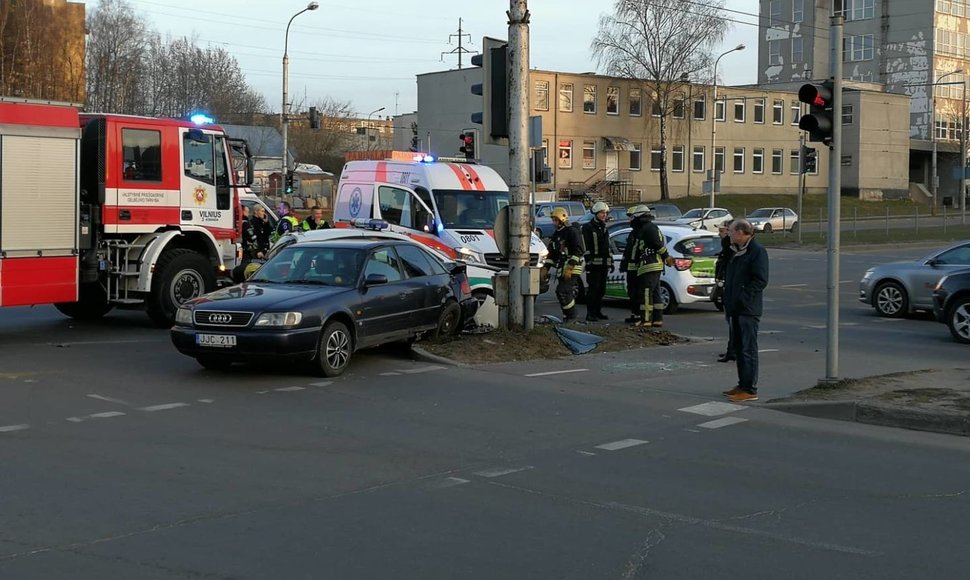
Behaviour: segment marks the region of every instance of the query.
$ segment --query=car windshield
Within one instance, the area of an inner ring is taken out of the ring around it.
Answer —
[[[699,208],[695,208],[688,211],[681,216],[683,218],[701,218],[704,210]]]
[[[681,240],[674,245],[675,250],[686,256],[695,257],[715,257],[721,250],[721,242],[719,237],[696,237]]]
[[[773,211],[772,209],[768,209],[762,208],[764,209],[759,209],[752,212],[748,217],[753,218],[764,218],[771,217]]]
[[[264,283],[299,283],[334,286],[353,286],[358,278],[366,255],[363,250],[351,248],[326,247],[302,245],[292,245],[281,250],[262,266],[248,281]]]
[[[473,191],[436,189],[432,192],[443,226],[450,229],[462,228],[475,229],[493,229],[499,210],[509,204],[509,193],[498,191]]]

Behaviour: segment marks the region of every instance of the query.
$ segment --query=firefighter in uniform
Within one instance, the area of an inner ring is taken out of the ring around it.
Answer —
[[[551,218],[556,230],[553,234],[550,241],[550,250],[544,265],[547,273],[549,268],[557,268],[557,284],[556,295],[563,312],[565,322],[572,322],[578,317],[575,311],[579,277],[583,272],[583,258],[584,252],[582,235],[578,226],[574,224],[570,224],[567,211],[563,208],[557,207],[552,211]]]
[[[607,279],[612,267],[613,260],[609,245],[609,235],[606,227],[606,223],[609,216],[609,205],[601,200],[593,204],[591,211],[594,217],[582,226],[583,239],[586,251],[585,257],[587,288],[586,297],[587,309],[586,322],[593,322],[610,318],[601,311],[602,303],[606,290]]]
[[[280,201],[277,207],[277,212],[280,218],[279,222],[271,237],[271,243],[275,243],[278,239],[287,233],[299,230],[299,220],[290,213],[291,209],[289,203],[284,201]]]
[[[635,252],[640,229],[646,220],[642,216],[650,211],[648,206],[640,204],[629,208],[627,214],[630,219],[631,230],[628,235],[620,265],[620,270],[626,277],[626,286],[632,315],[623,322],[634,324],[641,322],[643,293],[638,290],[638,269],[637,256]]]
[[[636,326],[647,327],[663,327],[663,312],[665,305],[661,302],[660,287],[660,278],[666,265],[672,266],[674,262],[666,249],[664,236],[657,225],[653,221],[653,215],[647,207],[647,211],[641,214],[643,223],[639,229],[634,254],[637,258],[637,288],[642,295],[637,300],[641,307],[640,319]]]

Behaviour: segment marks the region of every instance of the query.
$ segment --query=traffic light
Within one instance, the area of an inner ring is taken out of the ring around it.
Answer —
[[[802,145],[800,150],[801,166],[801,174],[810,173],[812,174],[817,173],[818,154],[817,149]]]
[[[834,84],[830,79],[819,84],[805,84],[800,87],[798,94],[800,102],[809,104],[810,108],[809,113],[802,116],[799,121],[799,128],[809,133],[809,142],[821,142],[829,146],[833,139],[833,100]]]
[[[286,194],[292,194],[294,191],[294,175],[293,171],[287,170],[285,177],[285,188],[284,190]]]
[[[310,107],[308,114],[309,121],[309,125],[311,129],[320,129],[320,118],[318,109],[315,107]]]
[[[459,137],[463,144],[459,147],[459,151],[465,155],[466,160],[472,161],[476,159],[475,142],[475,135],[473,131],[463,132]]]
[[[496,144],[498,139],[508,139],[509,109],[508,86],[509,70],[508,47],[507,42],[487,37],[483,37],[483,53],[472,56],[472,64],[482,67],[483,83],[471,85],[471,93],[483,96],[483,111],[472,114],[471,121],[482,125],[485,142]]]

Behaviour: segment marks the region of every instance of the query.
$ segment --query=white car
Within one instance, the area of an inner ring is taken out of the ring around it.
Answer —
[[[763,232],[767,234],[776,231],[796,231],[799,220],[798,215],[791,208],[773,207],[760,208],[750,213],[746,218],[752,225],[755,231]]]
[[[718,227],[725,221],[734,219],[732,215],[727,209],[721,208],[697,208],[686,211],[680,218],[674,220],[674,223],[683,225],[698,229],[702,229],[717,233]]]
[[[326,240],[357,237],[400,239],[414,241],[409,236],[385,230],[386,224],[383,220],[360,220],[363,222],[355,227],[347,227],[291,232],[280,237],[270,250],[270,255],[298,240]],[[481,329],[498,328],[498,309],[494,297],[492,278],[499,268],[477,263],[465,262],[471,293],[480,303],[474,318],[475,325]],[[444,261],[455,261],[427,245],[423,245],[424,248]]]
[[[682,305],[711,301],[711,295],[715,285],[714,273],[717,254],[722,250],[719,236],[705,230],[696,230],[689,226],[670,224],[658,224],[665,237],[668,252],[675,262],[674,267],[666,267],[661,277],[660,291],[665,313],[674,313]],[[631,227],[614,229],[610,234],[610,245],[614,261],[607,280],[606,299],[629,299],[626,284],[626,272],[620,271],[619,266]],[[585,276],[581,288],[581,298],[585,294]]]

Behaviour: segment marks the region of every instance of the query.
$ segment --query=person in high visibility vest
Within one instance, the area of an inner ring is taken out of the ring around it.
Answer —
[[[313,206],[311,209],[311,214],[301,222],[301,227],[303,231],[310,231],[320,229],[327,229],[331,227],[329,223],[323,218],[323,210],[318,206]]]
[[[567,211],[561,207],[553,208],[551,219],[556,229],[552,236],[549,246],[550,250],[543,268],[557,268],[557,282],[556,295],[562,310],[565,322],[576,321],[577,315],[575,311],[579,277],[583,272],[583,257],[585,253],[583,246],[583,239],[578,225],[570,224]]]
[[[594,322],[610,318],[602,312],[602,302],[605,295],[608,275],[612,269],[613,259],[609,244],[609,234],[606,227],[610,209],[607,203],[600,201],[593,204],[591,211],[594,217],[582,226],[582,231],[586,252],[585,256],[587,288],[586,297],[587,315],[586,322]]]
[[[666,305],[662,301],[660,293],[660,278],[664,270],[664,265],[673,266],[674,262],[666,249],[664,236],[653,220],[652,211],[648,208],[641,215],[645,221],[639,229],[634,252],[637,268],[637,283],[638,291],[642,292],[642,297],[637,297],[637,301],[641,306],[640,320],[635,325],[642,327],[663,327],[663,311]]]
[[[292,209],[287,201],[280,201],[277,206],[277,212],[280,218],[279,222],[271,238],[271,242],[274,243],[282,236],[292,231],[297,231],[300,221],[290,213]]]

